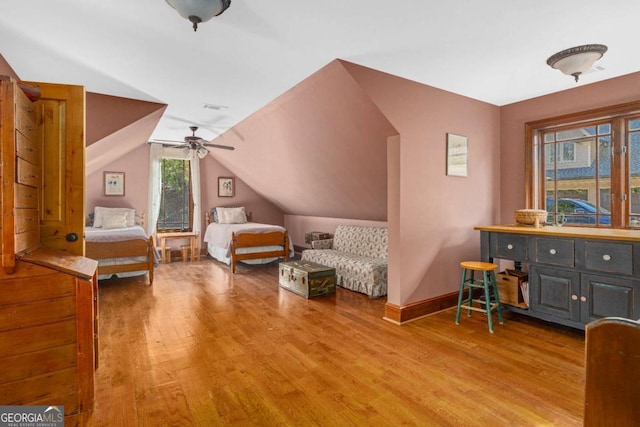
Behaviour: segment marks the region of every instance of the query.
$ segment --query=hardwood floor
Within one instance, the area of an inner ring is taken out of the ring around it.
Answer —
[[[454,323],[455,310],[449,310],[400,326],[382,320],[385,298],[377,300],[339,288],[336,295],[308,300],[278,287],[277,264],[266,267],[243,267],[233,276],[228,267],[209,259],[191,263],[174,262],[157,268],[153,287],[146,286],[146,277],[100,282],[99,345],[100,364],[96,376],[96,402],[89,426],[214,426],[218,425],[301,426],[577,426],[582,424],[584,373],[584,333],[508,313],[503,325],[496,324],[494,335],[488,332],[485,317],[479,313],[462,317],[460,326]]]

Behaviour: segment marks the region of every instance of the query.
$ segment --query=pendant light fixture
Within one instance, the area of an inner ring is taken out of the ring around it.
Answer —
[[[600,44],[590,44],[570,48],[557,53],[547,59],[547,64],[553,68],[558,69],[565,74],[574,76],[576,82],[578,82],[579,76],[590,69],[596,61],[600,59],[608,49],[607,46]]]
[[[230,6],[231,0],[166,0],[168,4],[174,8],[182,17],[192,22],[194,31],[197,31],[198,23],[206,22],[212,18],[221,14]]]

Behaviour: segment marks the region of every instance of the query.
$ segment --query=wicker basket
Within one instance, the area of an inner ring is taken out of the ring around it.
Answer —
[[[545,223],[547,218],[548,212],[544,210],[530,209],[521,209],[515,211],[514,217],[517,224],[535,226],[543,226]]]

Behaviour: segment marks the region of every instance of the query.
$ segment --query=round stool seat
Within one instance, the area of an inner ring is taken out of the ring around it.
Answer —
[[[468,270],[483,271],[490,271],[498,269],[498,265],[493,263],[474,261],[464,261],[460,263],[461,267]]]

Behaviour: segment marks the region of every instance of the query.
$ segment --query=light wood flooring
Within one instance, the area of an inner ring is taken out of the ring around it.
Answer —
[[[153,288],[146,285],[147,278],[100,281],[99,346],[100,364],[96,376],[96,402],[89,426],[401,426],[578,426],[582,424],[584,373],[584,333],[508,313],[503,325],[496,324],[494,334],[489,334],[483,313],[462,317],[460,326],[454,323],[455,310],[449,310],[399,326],[383,320],[385,298],[377,300],[339,288],[336,295],[308,300],[278,287],[277,263],[266,267],[239,267],[239,273],[232,275],[228,267],[208,259],[192,263],[174,262],[157,268]]]

